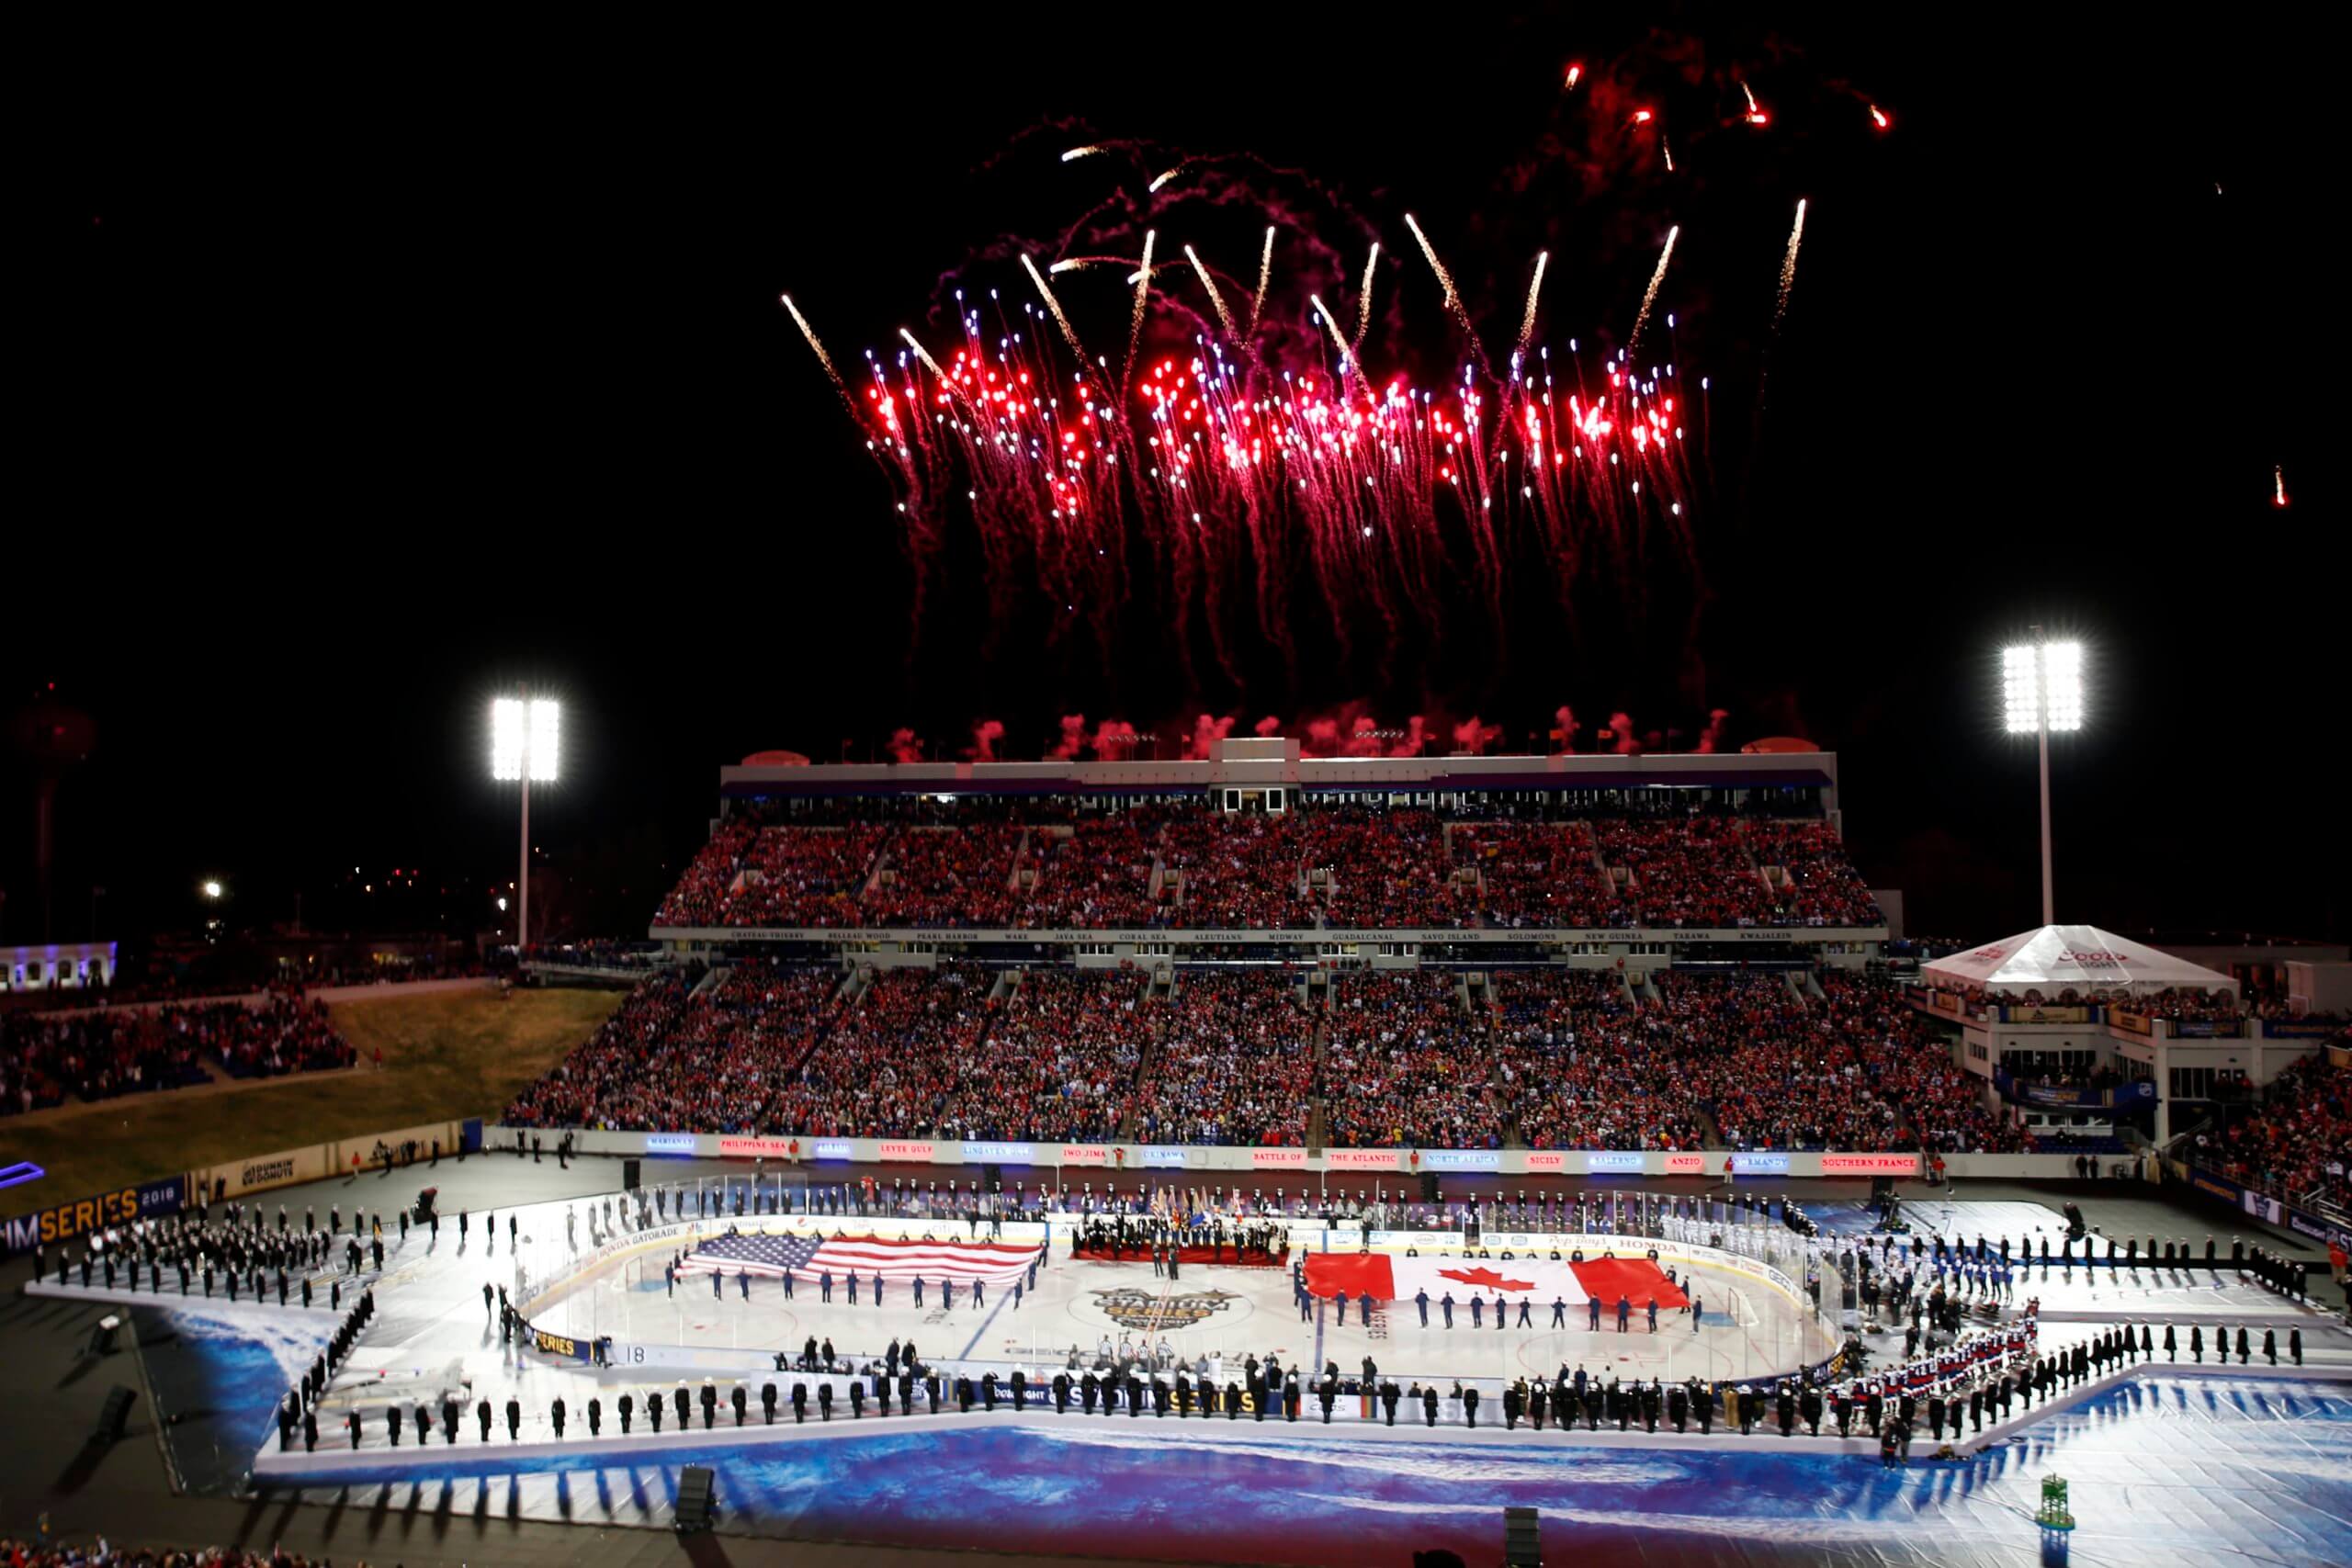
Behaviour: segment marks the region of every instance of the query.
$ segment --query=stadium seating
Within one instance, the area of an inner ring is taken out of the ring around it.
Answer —
[[[1492,1055],[1485,1021],[1473,1017],[1460,998],[1458,977],[1447,971],[1402,971],[1341,976],[1336,987],[1319,1087],[1324,1100],[1326,1142],[1332,1145],[1460,1148],[1500,1146],[1499,1119],[1486,1092]]]
[[[1883,918],[1828,823],[1686,814],[1554,819],[1450,816],[1428,809],[1326,803],[1278,817],[1159,806],[1105,815],[1069,801],[979,805],[964,819],[939,807],[831,804],[781,818],[781,807],[752,806],[719,827],[662,904],[655,924],[677,926],[1297,929],[1746,927],[1873,925]]]
[[[1298,1146],[1306,1144],[1314,1081],[1313,1040],[1317,1020],[1299,1004],[1297,977],[1282,971],[1250,970],[1195,970],[1180,973],[1172,998],[1164,1008],[1163,1032],[1137,1084],[1130,1115],[1135,1136],[1144,1142]]]
[[[206,1063],[217,1063],[230,1077],[245,1077],[349,1066],[356,1059],[355,1050],[334,1027],[322,1002],[276,993],[254,1007],[239,1002],[167,1005],[142,1009],[115,1007],[74,1013],[0,1013],[0,1114],[20,1113],[61,1104],[68,1094],[88,1100],[209,1082]]]
[[[2257,1114],[2202,1139],[2197,1157],[2232,1178],[2295,1203],[2323,1201],[2339,1210],[2352,1207],[2352,1183],[2346,1172],[2352,1165],[2352,1070],[2332,1066],[2324,1051],[2293,1063],[2264,1089],[2264,1106]]]

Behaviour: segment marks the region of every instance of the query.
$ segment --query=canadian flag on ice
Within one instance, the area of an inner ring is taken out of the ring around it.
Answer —
[[[1378,1300],[1412,1300],[1425,1291],[1433,1303],[1449,1294],[1464,1306],[1473,1295],[1491,1301],[1498,1293],[1508,1300],[1530,1299],[1541,1305],[1558,1298],[1571,1305],[1582,1304],[1588,1294],[1570,1264],[1565,1262],[1424,1257],[1406,1258],[1376,1254],[1312,1254],[1306,1259],[1306,1281],[1311,1292],[1324,1296],[1344,1293],[1352,1298],[1368,1293]]]
[[[1406,1257],[1369,1254],[1309,1254],[1304,1263],[1309,1292],[1320,1296],[1369,1294],[1376,1300],[1410,1301],[1425,1291],[1434,1304],[1450,1293],[1464,1308],[1474,1296],[1490,1302],[1498,1294],[1510,1302],[1530,1301],[1540,1307],[1557,1300],[1574,1307],[1597,1295],[1609,1306],[1623,1295],[1638,1311],[1653,1297],[1663,1309],[1688,1305],[1686,1296],[1646,1258],[1597,1259],[1576,1263],[1544,1260]]]

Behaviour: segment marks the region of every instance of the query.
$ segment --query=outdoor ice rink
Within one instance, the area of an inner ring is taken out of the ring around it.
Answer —
[[[1667,1308],[1653,1334],[1637,1307],[1630,1332],[1616,1332],[1611,1313],[1595,1334],[1584,1305],[1571,1304],[1566,1329],[1552,1329],[1548,1307],[1534,1307],[1530,1326],[1495,1326],[1491,1313],[1474,1329],[1465,1292],[1448,1331],[1436,1306],[1424,1328],[1411,1303],[1377,1303],[1369,1325],[1357,1307],[1318,1300],[1306,1321],[1293,1303],[1288,1269],[1184,1264],[1174,1280],[1157,1276],[1148,1261],[1070,1260],[1058,1250],[1016,1308],[1009,1292],[995,1292],[977,1310],[960,1293],[953,1312],[940,1308],[935,1291],[920,1310],[903,1287],[892,1286],[882,1305],[849,1305],[842,1287],[826,1305],[812,1284],[798,1282],[789,1302],[776,1279],[752,1278],[748,1301],[732,1277],[715,1296],[707,1277],[690,1276],[670,1293],[657,1267],[610,1269],[539,1314],[539,1326],[575,1337],[741,1353],[744,1367],[770,1365],[775,1350],[798,1351],[808,1338],[830,1339],[842,1359],[881,1359],[891,1341],[916,1343],[926,1359],[1061,1367],[1074,1347],[1091,1359],[1102,1339],[1165,1339],[1182,1359],[1277,1356],[1284,1364],[1357,1371],[1366,1356],[1396,1379],[1512,1379],[1580,1366],[1629,1377],[1722,1380],[1790,1370],[1835,1348],[1816,1322],[1777,1292],[1747,1280],[1701,1276],[1702,1321]]]

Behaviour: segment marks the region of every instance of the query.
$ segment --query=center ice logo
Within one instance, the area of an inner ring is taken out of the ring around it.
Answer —
[[[1195,1326],[1215,1314],[1224,1312],[1237,1294],[1215,1289],[1161,1296],[1142,1289],[1126,1287],[1093,1290],[1099,1309],[1122,1327],[1141,1330]]]

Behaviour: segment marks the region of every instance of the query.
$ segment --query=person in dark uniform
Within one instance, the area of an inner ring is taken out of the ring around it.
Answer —
[[[1422,1402],[1427,1426],[1433,1428],[1437,1422],[1439,1404],[1439,1394],[1432,1383],[1422,1392]]]
[[[1392,1379],[1380,1385],[1379,1397],[1385,1413],[1385,1424],[1391,1427],[1395,1426],[1396,1415],[1400,1398],[1400,1391]]]
[[[718,1399],[716,1387],[707,1380],[701,1389],[699,1401],[704,1416],[706,1431],[714,1426]]]
[[[1419,1326],[1426,1328],[1429,1323],[1429,1310],[1430,1303],[1425,1288],[1417,1292],[1415,1299],[1419,1319]]]
[[[833,1400],[832,1385],[829,1380],[819,1384],[817,1390],[817,1400],[820,1411],[820,1421],[829,1422]]]
[[[1479,1399],[1478,1392],[1475,1385],[1463,1390],[1463,1402],[1466,1427],[1475,1429],[1476,1424],[1476,1415]]]
[[[1083,1372],[1079,1382],[1079,1389],[1082,1414],[1089,1416],[1093,1415],[1100,1391],[1100,1381],[1094,1371],[1089,1370]]]
[[[1501,1397],[1507,1431],[1515,1431],[1517,1422],[1522,1413],[1524,1399],[1520,1391],[1518,1384],[1514,1382],[1506,1386]]]
[[[1691,1400],[1703,1436],[1711,1434],[1715,1406],[1715,1397],[1712,1389],[1694,1379],[1691,1385]]]
[[[559,1396],[552,1401],[550,1407],[550,1416],[554,1430],[555,1437],[559,1441],[562,1438],[566,1416],[566,1408],[564,1401]]]
[[[418,1446],[429,1446],[429,1438],[432,1423],[432,1415],[427,1404],[420,1399],[415,1409],[413,1417]]]
[[[729,1402],[734,1416],[735,1425],[739,1428],[744,1425],[749,1402],[747,1392],[739,1382],[730,1392]]]
[[[865,1385],[863,1378],[853,1378],[849,1384],[849,1392],[854,1419],[862,1419]],[[741,1399],[741,1390],[737,1391],[738,1401]],[[739,1404],[739,1425],[741,1424]]]
[[[356,1450],[361,1446],[362,1431],[362,1415],[357,1409],[354,1408],[347,1414],[346,1422],[351,1448]]]
[[[387,1405],[385,1412],[386,1423],[391,1447],[398,1448],[402,1428],[402,1415],[399,1405]]]
[[[511,1396],[505,1404],[505,1417],[511,1442],[518,1440],[521,1416],[521,1408],[518,1399]]]
[[[1066,1371],[1057,1372],[1052,1382],[1052,1393],[1057,1414],[1067,1414],[1070,1393],[1070,1382]]]
[[[1667,1392],[1666,1404],[1668,1418],[1676,1432],[1679,1434],[1685,1432],[1690,1413],[1690,1394],[1686,1385],[1679,1382]]]
[[[1818,1437],[1823,1410],[1823,1400],[1818,1387],[1809,1382],[1805,1385],[1799,1401],[1800,1413],[1806,1423],[1809,1436]]]
[[[1027,1384],[1024,1371],[1017,1367],[1011,1375],[1010,1385],[1015,1411],[1020,1412],[1025,1409],[1025,1400]]]
[[[1932,1390],[1928,1402],[1928,1420],[1932,1437],[1939,1441],[1942,1439],[1947,1410],[1947,1402],[1939,1386]]]
[[[2189,1347],[2194,1361],[2198,1364],[2201,1364],[2203,1349],[2201,1325],[2193,1324],[2189,1342]]]

